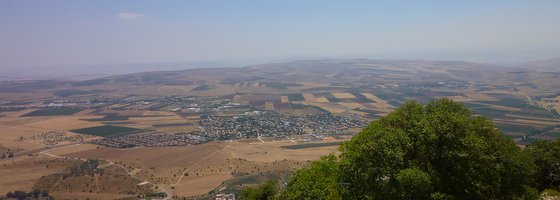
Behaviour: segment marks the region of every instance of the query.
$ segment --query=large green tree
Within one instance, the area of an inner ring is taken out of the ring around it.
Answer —
[[[291,199],[329,199],[323,195],[338,194],[344,199],[530,199],[535,197],[536,192],[532,187],[532,177],[536,168],[529,156],[522,151],[513,141],[503,136],[491,121],[481,116],[474,116],[470,110],[461,104],[448,99],[439,99],[424,105],[413,102],[408,102],[388,115],[373,122],[360,133],[341,146],[341,153],[338,160],[324,159],[297,172],[282,195]]]
[[[542,190],[545,189],[552,189],[560,191],[560,139],[555,141],[537,141],[527,146],[525,150],[529,153],[534,160],[537,167],[537,172],[535,175],[535,180],[537,184],[538,189]]]
[[[339,182],[337,174],[339,172],[338,161],[335,155],[323,156],[320,160],[314,162],[309,166],[296,171],[293,175],[286,190],[282,194],[280,199],[316,200],[329,199],[341,199],[338,186]]]

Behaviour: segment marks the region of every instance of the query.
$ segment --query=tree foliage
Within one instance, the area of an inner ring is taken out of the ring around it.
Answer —
[[[390,114],[371,123],[359,134],[341,145],[341,154],[337,160],[333,155],[316,162],[307,167],[296,172],[282,196],[288,199],[350,199],[530,199],[535,197],[532,178],[536,168],[530,157],[526,154],[511,140],[502,135],[492,122],[483,117],[473,115],[471,111],[461,104],[447,99],[439,99],[424,105],[413,102],[408,102]]]
[[[525,150],[529,153],[534,160],[537,167],[537,172],[535,175],[535,180],[537,184],[537,188],[540,190],[548,189],[552,189],[560,191],[560,139],[555,141],[537,141],[527,146]]]
[[[428,199],[431,190],[432,184],[430,176],[425,172],[417,168],[408,168],[400,171],[395,175],[396,191],[394,191],[398,194],[398,198],[405,199]]]
[[[277,194],[278,194],[279,189],[278,188],[278,182],[270,180],[269,180],[264,183],[260,185],[257,187],[245,187],[240,191],[239,195],[239,199],[242,200],[270,200],[275,199]]]
[[[339,170],[337,157],[332,155],[322,157],[319,161],[314,161],[311,165],[295,172],[292,177],[286,190],[282,194],[280,199],[309,200],[334,199],[341,199],[340,195],[338,192],[338,184],[339,182],[337,174]]]
[[[56,199],[52,196],[50,196],[48,191],[46,190],[33,189],[32,191],[28,192],[17,190],[13,192],[8,192],[6,195],[6,197],[14,199],[22,200],[27,199],[43,199],[52,200]]]

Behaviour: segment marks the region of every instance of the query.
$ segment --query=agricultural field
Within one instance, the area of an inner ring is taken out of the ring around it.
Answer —
[[[342,93],[339,92],[335,93],[331,93],[332,95],[333,96],[338,99],[352,99],[356,98],[353,94],[349,93]]]
[[[27,117],[46,116],[57,116],[72,115],[79,112],[83,110],[84,109],[76,108],[43,108],[45,109],[40,109],[27,113],[22,116]]]
[[[557,96],[557,94],[555,94],[547,97],[541,98],[537,101],[537,104],[542,107],[552,111],[554,114],[555,112],[556,117],[560,118],[560,114],[558,114],[560,111],[560,96]]]
[[[207,85],[200,85],[202,86],[198,86],[190,90],[193,91],[201,91],[210,90],[214,87],[213,86]]]
[[[89,122],[80,119],[96,117],[94,116],[73,115],[71,116],[52,116],[30,117],[20,117],[21,113],[26,112],[26,110],[8,113],[5,117],[0,118],[0,128],[1,132],[0,137],[0,144],[6,147],[17,151],[21,151],[46,147],[42,139],[37,138],[32,139],[42,133],[49,131],[55,131],[62,132],[77,129],[101,125],[101,123],[95,122]],[[66,136],[71,136],[72,133],[67,132]],[[65,143],[63,140],[61,143]]]
[[[560,124],[560,120],[549,111],[535,105],[531,105],[526,101],[506,95],[499,96],[494,96],[498,101],[481,101],[464,103],[476,113],[487,117],[491,118],[504,133],[515,138],[536,134],[536,132],[547,127],[553,127]],[[550,138],[548,137],[537,136],[541,134],[540,132],[535,138]]]
[[[141,129],[119,126],[108,125],[105,125],[101,126],[91,127],[72,130],[69,131],[76,133],[91,135],[103,137],[111,137],[118,136],[135,133],[141,130]]]
[[[304,96],[302,94],[296,93],[298,94],[287,94],[287,96],[290,102],[291,101],[301,101],[305,100]]]

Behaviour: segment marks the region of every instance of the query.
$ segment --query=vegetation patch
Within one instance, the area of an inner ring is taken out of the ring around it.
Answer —
[[[488,107],[480,107],[476,108],[476,107],[471,109],[477,114],[492,118],[506,117],[504,116],[507,114],[511,112]]]
[[[45,108],[37,110],[24,114],[23,116],[29,117],[38,116],[55,116],[72,115],[83,110],[84,109],[79,108],[69,107],[57,107],[55,108]]]
[[[358,92],[352,92],[351,94],[355,96],[357,98],[352,99],[353,102],[358,103],[377,103],[373,100],[369,99],[365,96]]]
[[[27,192],[19,190],[12,192],[11,191],[6,194],[6,198],[7,197],[11,199],[45,199],[50,200],[55,198],[49,194],[48,190],[44,190],[34,189],[33,191]]]
[[[190,90],[193,91],[204,91],[213,89],[214,87],[210,85],[200,85],[202,86],[198,86]]]
[[[397,107],[401,105],[408,100],[404,95],[400,93],[390,92],[378,91],[374,91],[376,92],[373,92],[377,97],[383,100],[385,100],[391,105]]]
[[[507,124],[503,124],[497,123],[496,125],[498,129],[499,129],[503,132],[518,132],[527,134],[536,129],[534,128],[536,127],[528,126],[517,125]]]
[[[317,106],[308,105],[300,104],[291,104],[291,108],[294,109],[299,109],[312,108],[317,110],[323,113],[330,113],[329,111]]]
[[[314,93],[316,94],[312,94],[317,98],[322,97],[326,98],[329,102],[333,103],[337,102],[341,102],[341,99],[336,98],[335,96],[330,93]]]
[[[274,102],[273,105],[274,105],[274,109],[281,110],[290,110],[291,108],[291,104],[289,103],[284,103]]]
[[[131,122],[125,121],[109,121],[107,122],[102,122],[103,124],[112,125],[117,125],[121,124],[119,125],[126,124],[131,124]]]
[[[378,111],[366,109],[361,109],[358,111],[362,112],[367,113],[366,116],[372,118],[377,118],[381,116],[382,115],[379,115],[383,113]]]
[[[287,94],[286,96],[288,97],[289,101],[304,101],[305,99],[302,94],[297,93],[295,94]]]
[[[120,126],[104,125],[102,126],[90,127],[86,128],[71,130],[71,132],[83,134],[99,136],[104,137],[111,137],[124,135],[136,133],[140,132],[143,129],[139,129],[133,128]]]
[[[128,120],[129,118],[129,116],[123,116],[119,115],[116,113],[111,113],[107,114],[104,114],[106,115],[102,118],[92,119],[82,119],[85,121],[97,122],[114,121],[121,121]]]
[[[387,101],[390,105],[397,107],[402,106],[400,105],[404,104],[405,101],[402,101],[391,99]]]
[[[518,111],[512,112],[512,114],[517,115],[532,117],[536,117],[552,119],[556,119],[556,118],[553,113],[545,109],[538,107],[530,105],[520,110],[522,111]]]

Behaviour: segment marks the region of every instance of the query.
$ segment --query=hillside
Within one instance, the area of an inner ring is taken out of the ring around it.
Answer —
[[[522,65],[522,67],[532,70],[535,70],[541,72],[560,72],[560,57],[551,59],[535,61],[528,62]]]
[[[222,95],[233,90],[239,92],[275,92],[286,91],[288,88],[298,90],[298,85],[290,84],[304,82],[323,83],[334,85],[353,85],[389,83],[397,84],[445,81],[450,82],[468,82],[482,84],[504,84],[531,83],[541,87],[549,88],[560,87],[560,83],[556,80],[560,75],[531,71],[520,71],[516,68],[508,68],[485,64],[459,61],[404,60],[380,60],[358,59],[348,59],[344,60],[309,60],[280,63],[254,65],[241,68],[211,68],[138,73],[71,83],[67,85],[75,89],[94,90],[104,93],[114,91],[125,92],[131,95],[140,95],[148,93],[137,86],[142,86],[161,90],[149,90],[153,93],[157,91],[164,95],[177,94],[191,92],[196,95],[218,94]],[[260,83],[257,88],[247,88],[242,86]]]
[[[555,73],[545,73],[534,71],[527,71],[484,64],[458,61],[402,60],[387,60],[348,59],[344,60],[310,60],[268,64],[254,65],[241,68],[212,68],[192,69],[173,71],[159,71],[138,73],[101,78],[83,81],[46,81],[4,82],[0,83],[0,90],[7,92],[25,92],[50,91],[56,96],[89,95],[93,94],[114,95],[177,95],[188,93],[201,96],[208,95],[228,95],[232,91],[244,93],[253,92],[266,93],[287,91],[288,89],[297,91],[302,89],[298,84],[307,83],[354,86],[366,84],[394,84],[436,82],[440,81],[449,82],[467,82],[481,84],[523,84],[531,83],[541,87],[549,88],[560,87],[560,83],[556,80],[560,75]]]

